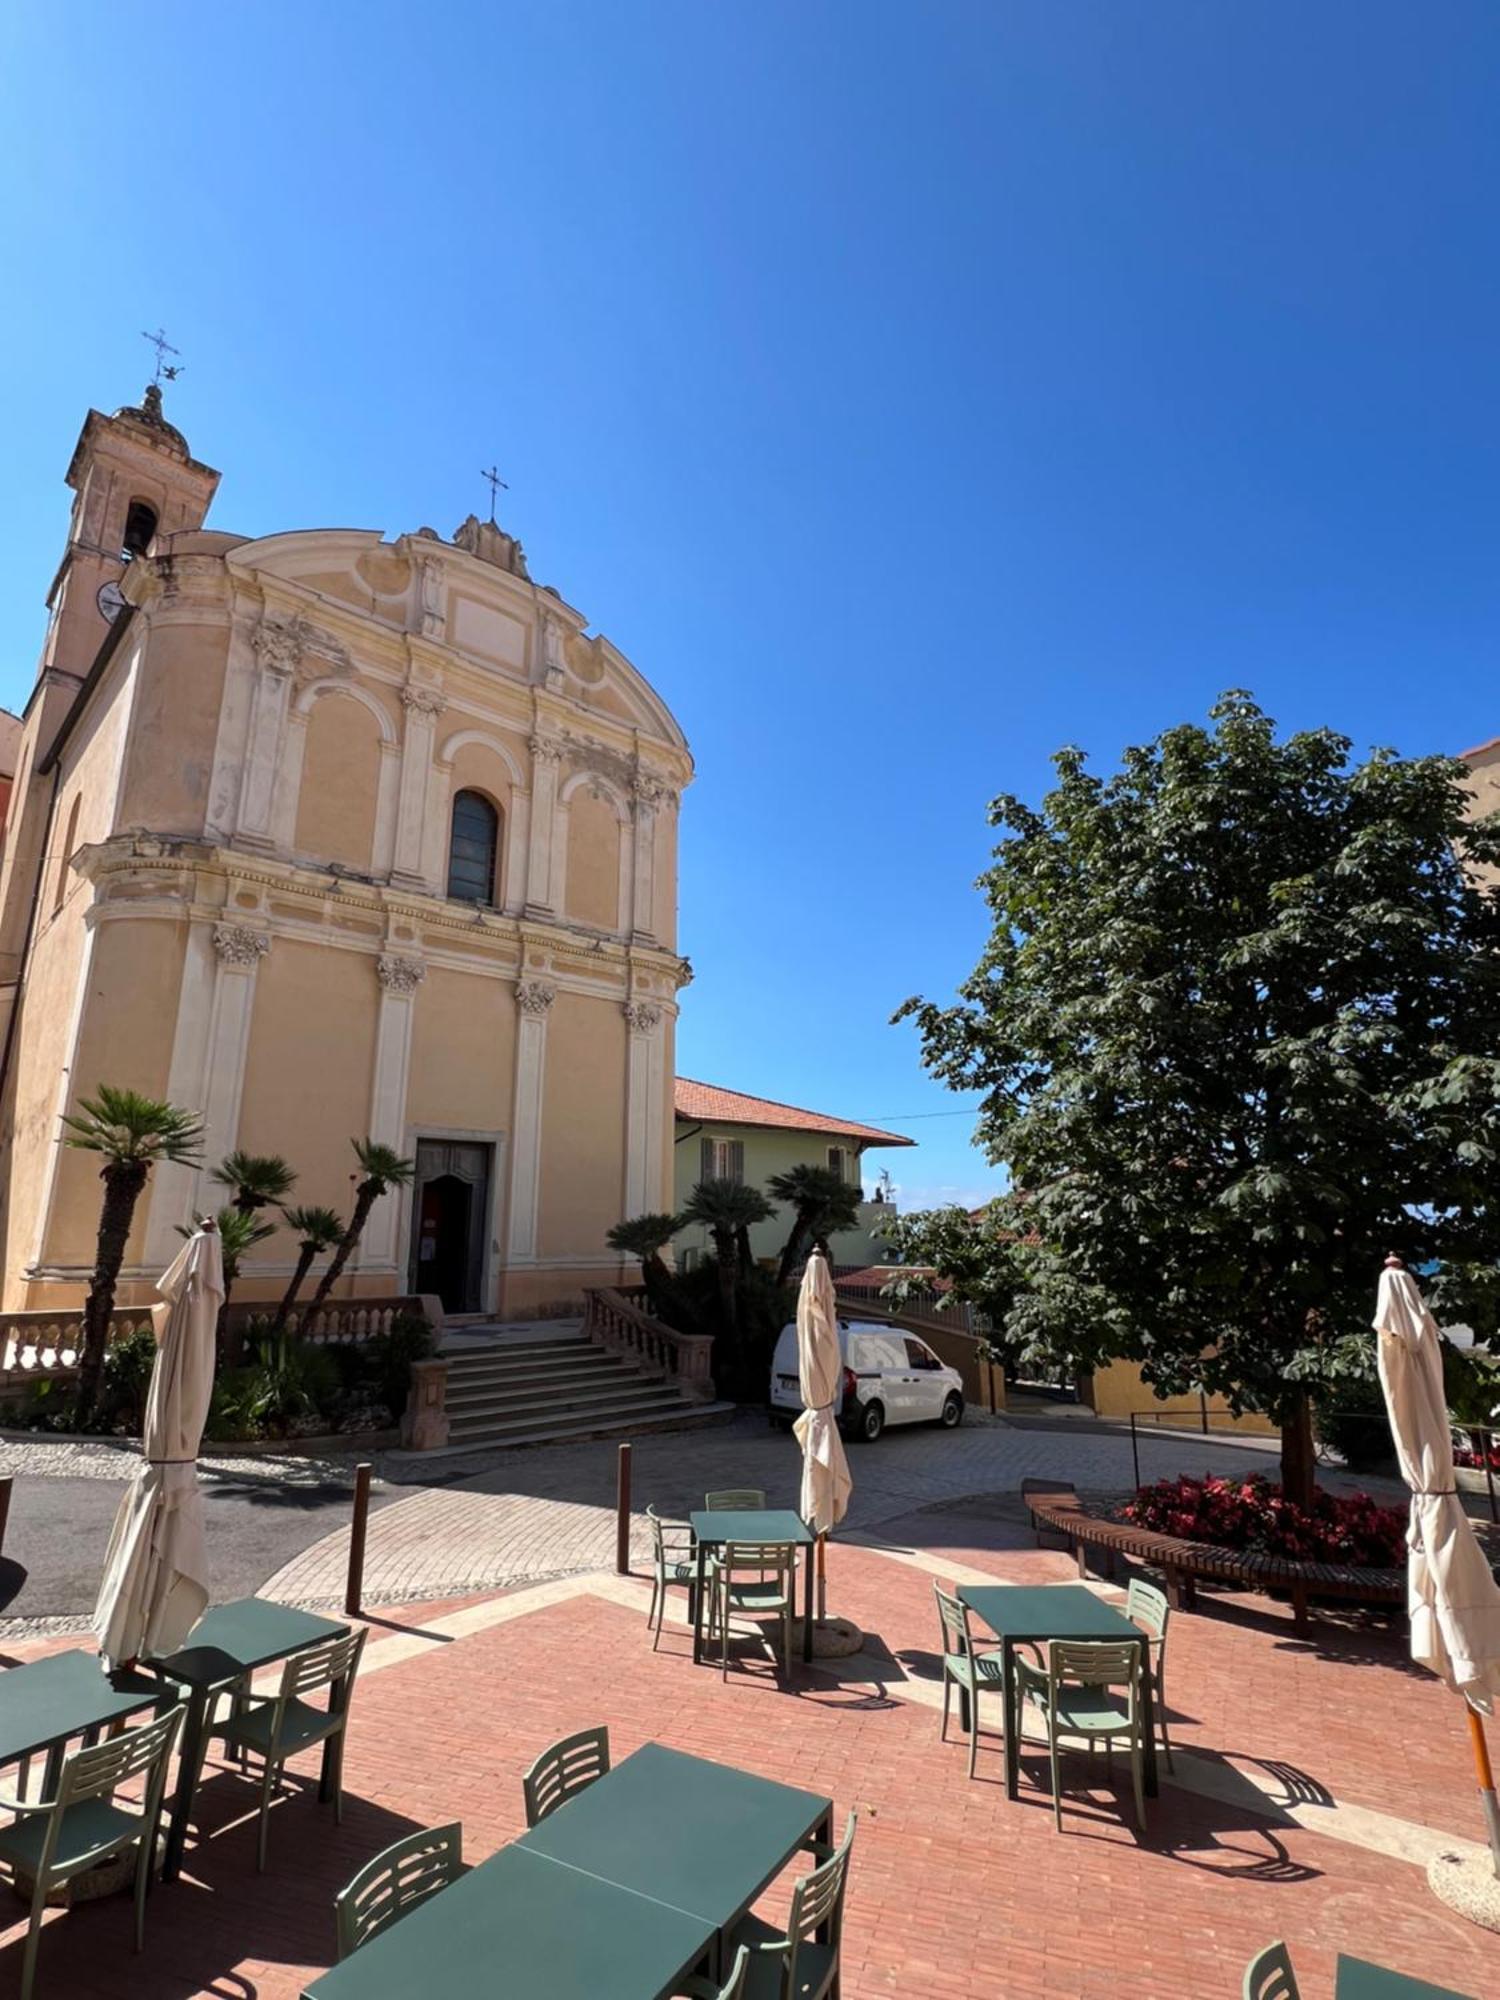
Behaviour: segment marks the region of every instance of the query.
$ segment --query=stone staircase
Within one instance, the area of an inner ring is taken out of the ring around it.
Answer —
[[[442,1351],[449,1364],[446,1400],[450,1452],[503,1445],[526,1445],[696,1426],[724,1418],[735,1406],[689,1399],[674,1382],[642,1373],[631,1361],[590,1341],[570,1322],[551,1330],[492,1327],[465,1322],[444,1339]]]

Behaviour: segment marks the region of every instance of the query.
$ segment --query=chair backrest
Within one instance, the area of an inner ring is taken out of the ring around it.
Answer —
[[[692,1544],[692,1531],[686,1522],[665,1521],[658,1515],[653,1505],[648,1504],[645,1511],[652,1538],[654,1555],[663,1563],[667,1557],[680,1554]]]
[[[419,1829],[392,1844],[360,1870],[334,1899],[339,1960],[399,1920],[408,1910],[450,1884],[463,1873],[461,1825],[457,1822],[430,1829]]]
[[[78,1750],[65,1757],[55,1802],[59,1807],[110,1794],[143,1772],[152,1772],[147,1787],[147,1803],[150,1808],[153,1788],[164,1780],[167,1762],[186,1709],[180,1703],[162,1717],[87,1748]]]
[[[1046,1649],[1049,1677],[1054,1688],[1065,1683],[1097,1687],[1126,1686],[1129,1691],[1132,1710],[1138,1693],[1141,1663],[1140,1647],[1130,1642],[1050,1640]]]
[[[563,1738],[541,1753],[523,1777],[523,1790],[528,1827],[533,1827],[564,1804],[567,1799],[608,1773],[610,1766],[608,1729],[600,1726]]]
[[[939,1611],[943,1637],[943,1651],[945,1655],[955,1654],[967,1657],[972,1653],[972,1642],[969,1628],[967,1607],[954,1595],[945,1591],[935,1583],[934,1591]]]
[[[705,1511],[753,1511],[764,1510],[766,1505],[766,1493],[761,1489],[727,1489],[705,1493]]]
[[[1126,1615],[1134,1622],[1141,1626],[1156,1640],[1164,1643],[1167,1624],[1170,1614],[1168,1601],[1164,1592],[1156,1586],[1139,1577],[1133,1577],[1129,1585],[1126,1604]]]
[[[718,1561],[721,1575],[731,1582],[736,1571],[755,1571],[763,1581],[778,1580],[789,1588],[795,1572],[797,1557],[796,1544],[770,1543],[724,1543],[718,1550]]]
[[[1242,1992],[1244,2000],[1300,2000],[1300,1992],[1285,1943],[1278,1941],[1264,1948],[1250,1963],[1245,1972]]]
[[[719,1990],[717,2000],[741,2000],[745,1993],[750,1961],[748,1947],[740,1946],[726,1982]]]
[[[284,1663],[279,1693],[282,1700],[299,1699],[326,1686],[341,1682],[350,1683],[356,1673],[368,1630],[361,1627],[343,1637],[321,1642],[291,1655]]]
[[[787,2000],[798,1993],[797,1960],[801,1946],[813,1939],[820,1927],[826,1926],[827,1940],[837,1955],[841,1940],[842,1916],[850,1854],[857,1824],[857,1813],[850,1811],[842,1841],[829,1858],[798,1881],[794,1888],[786,1933],[787,1949],[784,1965],[782,1995]]]

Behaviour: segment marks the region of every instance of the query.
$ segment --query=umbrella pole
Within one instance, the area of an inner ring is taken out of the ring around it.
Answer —
[[[1472,1704],[1467,1704],[1467,1717],[1486,1822],[1488,1839],[1496,1875],[1500,1878],[1500,1806],[1497,1802],[1493,1773],[1481,1715]]]
[[[826,1532],[818,1535],[816,1548],[817,1564],[817,1617],[820,1624],[826,1620],[826,1554],[827,1536]]]

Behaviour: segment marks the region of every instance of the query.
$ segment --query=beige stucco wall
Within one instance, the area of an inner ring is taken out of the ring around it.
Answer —
[[[143,648],[117,823],[162,832],[198,832],[206,810],[223,689],[229,634],[223,618],[164,621]],[[162,756],[160,746],[170,741],[171,756]]]
[[[619,1005],[563,990],[556,995],[548,1028],[540,1186],[539,1256],[546,1261],[572,1254],[607,1258],[605,1234],[622,1216],[624,1172],[624,1089],[627,1028]]]
[[[322,861],[337,862],[364,874],[371,871],[380,773],[382,735],[379,722],[361,702],[336,691],[322,696],[313,704],[308,718],[293,843],[298,855]]]
[[[513,988],[500,981],[436,968],[428,974],[415,999],[407,1114],[413,1132],[472,1133],[504,1138],[512,1123],[516,1008]]]
[[[569,803],[565,909],[568,917],[595,928],[613,930],[619,921],[620,844],[623,830],[615,807],[607,797],[595,794],[585,786],[573,793]]]
[[[1131,1362],[1117,1361],[1093,1372],[1091,1398],[1093,1408],[1100,1416],[1127,1418],[1135,1411],[1142,1423],[1160,1422],[1170,1413],[1179,1413],[1186,1427],[1193,1428],[1201,1421],[1202,1404],[1198,1396],[1162,1397],[1144,1384],[1139,1368]],[[1220,1395],[1207,1397],[1207,1410],[1213,1431],[1230,1429],[1265,1435],[1276,1427],[1261,1415],[1247,1414],[1237,1419],[1231,1416],[1226,1402]]]

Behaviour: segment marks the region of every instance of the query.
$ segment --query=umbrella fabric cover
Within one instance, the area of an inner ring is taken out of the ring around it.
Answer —
[[[117,1511],[92,1624],[103,1656],[112,1664],[176,1650],[209,1604],[210,1578],[196,1461],[213,1386],[216,1320],[224,1289],[220,1240],[215,1229],[201,1229],[192,1236],[157,1286],[165,1303],[152,1308],[157,1348],[144,1422],[142,1462]]]
[[[1389,1267],[1381,1275],[1376,1320],[1379,1370],[1403,1475],[1412,1490],[1408,1567],[1411,1656],[1487,1712],[1500,1688],[1500,1591],[1457,1494],[1438,1327],[1408,1271]]]
[[[808,1259],[799,1293],[797,1319],[800,1393],[805,1407],[793,1428],[804,1455],[800,1514],[816,1534],[826,1534],[845,1514],[853,1485],[834,1413],[842,1365],[832,1280],[827,1258],[816,1250]]]

